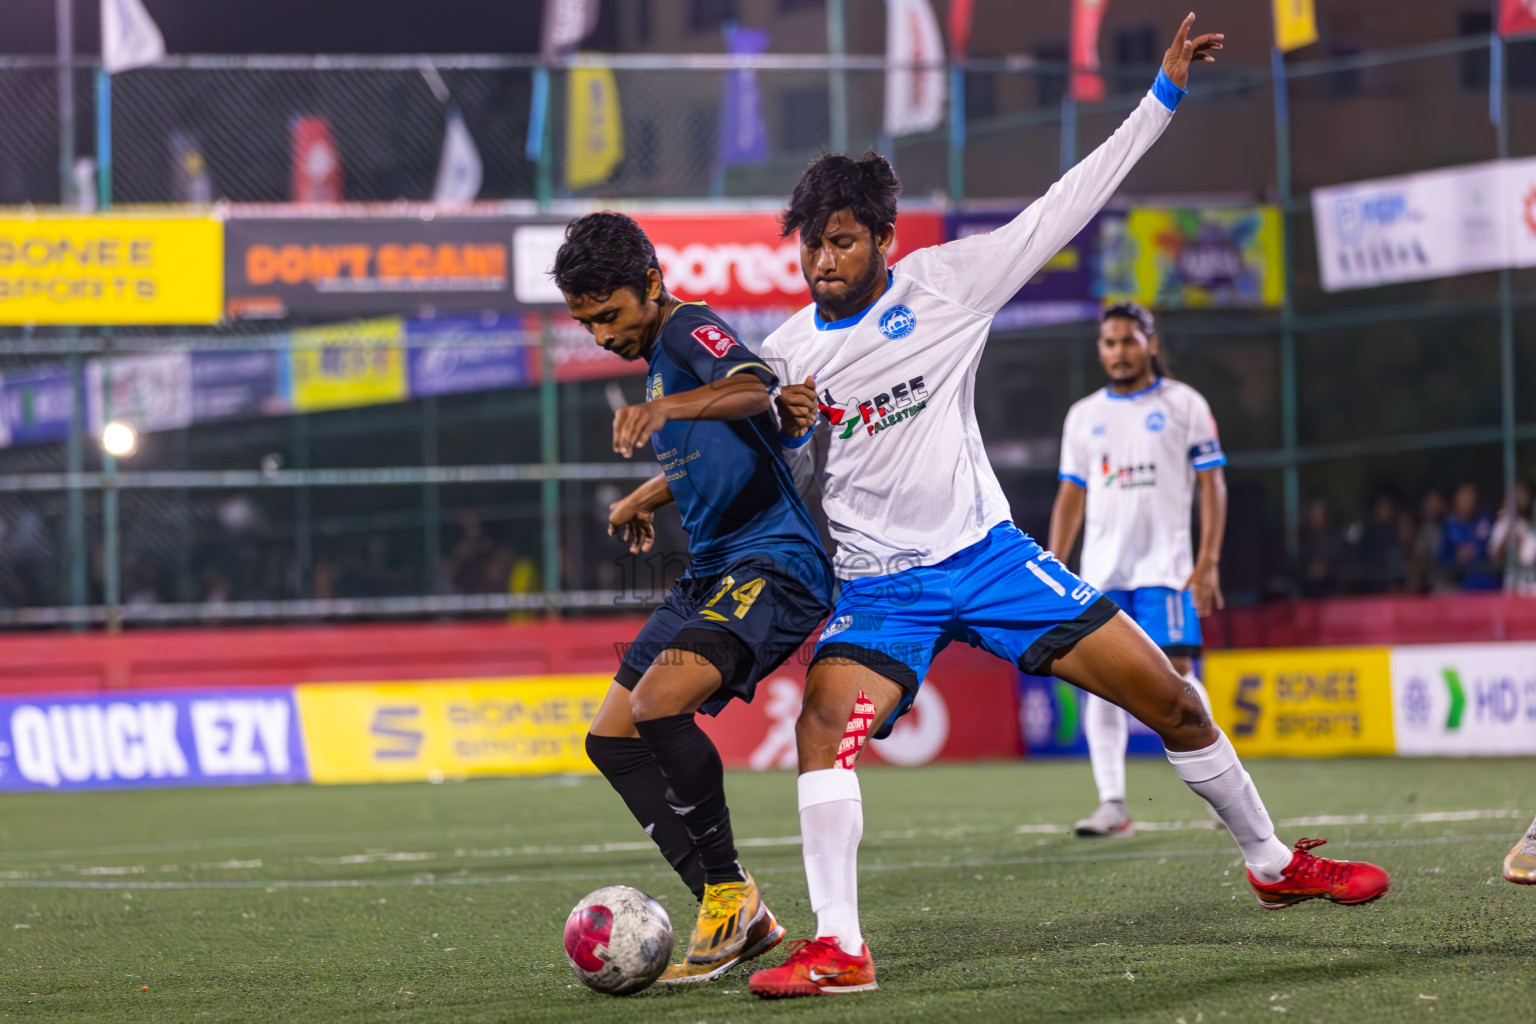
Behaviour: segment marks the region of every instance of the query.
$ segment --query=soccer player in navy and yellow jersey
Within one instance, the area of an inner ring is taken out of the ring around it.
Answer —
[[[675,500],[689,536],[692,562],[627,650],[586,741],[588,754],[701,903],[685,960],[662,975],[661,982],[707,981],[780,943],[783,932],[736,858],[718,750],[694,720],[697,711],[715,715],[733,699],[751,700],[757,683],[803,643],[829,611],[833,575],[818,534],[780,452],[777,424],[769,412],[775,375],[735,338],[734,330],[704,304],[681,302],[667,292],[653,246],[634,220],[607,211],[571,223],[552,270],[573,318],[584,325],[598,344],[628,360],[648,360],[647,401],[619,409],[614,419],[613,449],[627,458],[649,440],[664,471],[612,506],[609,527],[637,553],[651,548],[654,510]]]

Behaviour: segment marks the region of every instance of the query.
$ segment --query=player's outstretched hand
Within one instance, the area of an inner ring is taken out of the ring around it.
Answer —
[[[1181,88],[1187,88],[1189,69],[1191,62],[1215,62],[1214,52],[1223,49],[1224,34],[1218,33],[1203,34],[1191,39],[1189,34],[1196,17],[1192,11],[1185,18],[1163,60],[1162,69],[1173,83]]]
[[[804,383],[788,385],[781,389],[776,399],[781,431],[786,437],[795,438],[801,437],[814,427],[819,410],[814,377],[808,377]]]
[[[615,414],[613,426],[613,450],[625,458],[632,457],[634,450],[648,442],[652,436],[667,421],[664,411],[658,403],[648,402],[620,408]]]
[[[1191,591],[1198,618],[1203,618],[1224,607],[1224,597],[1221,590],[1219,578],[1219,569],[1215,564],[1198,563],[1185,584],[1185,589]]]
[[[609,505],[610,512],[608,532],[610,536],[618,536],[622,543],[626,544],[633,555],[650,551],[655,541],[654,513],[638,507],[625,499]]]

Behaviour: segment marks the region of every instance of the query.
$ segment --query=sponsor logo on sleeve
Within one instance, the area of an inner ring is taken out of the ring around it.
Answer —
[[[712,355],[717,358],[722,358],[737,344],[736,340],[719,328],[713,325],[704,325],[692,331],[692,336]]]

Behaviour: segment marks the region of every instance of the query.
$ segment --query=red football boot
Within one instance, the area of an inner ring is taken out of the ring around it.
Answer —
[[[1249,872],[1247,876],[1261,906],[1267,909],[1280,909],[1309,899],[1320,898],[1344,905],[1360,905],[1376,900],[1388,891],[1391,879],[1382,868],[1370,863],[1327,859],[1308,852],[1327,841],[1302,838],[1296,845],[1291,862],[1284,870],[1282,879],[1274,883],[1262,883]]]
[[[821,937],[814,940],[798,940],[788,959],[780,966],[755,972],[749,979],[748,986],[752,994],[765,998],[782,998],[863,992],[877,989],[873,964],[867,945],[862,948],[860,957],[851,956],[843,952],[835,937]]]

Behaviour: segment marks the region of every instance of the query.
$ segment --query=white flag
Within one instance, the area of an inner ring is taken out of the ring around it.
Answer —
[[[164,58],[166,52],[163,37],[140,0],[101,0],[101,28],[103,65],[106,72],[112,74],[152,64]]]
[[[541,51],[542,59],[552,61],[559,57],[564,51],[578,44],[595,30],[599,16],[600,0],[546,0],[545,4]]]
[[[938,24],[928,0],[887,0],[887,60],[884,133],[892,137],[934,131],[944,120],[946,99],[945,49]]]
[[[470,203],[477,198],[482,184],[483,168],[481,157],[459,109],[455,107],[449,111],[442,153],[434,193],[434,201],[441,203]]]

